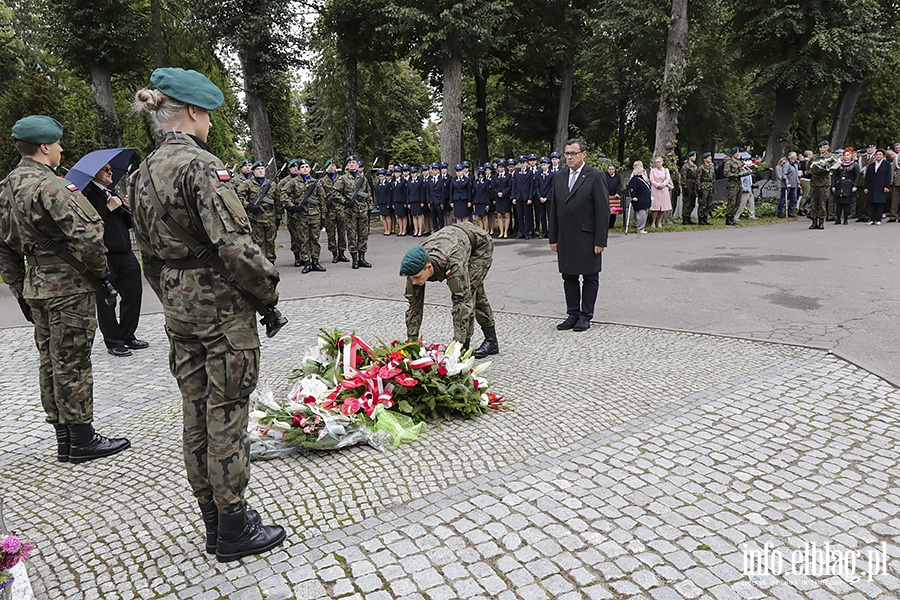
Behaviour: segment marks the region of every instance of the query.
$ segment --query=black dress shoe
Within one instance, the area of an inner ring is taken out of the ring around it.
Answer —
[[[565,330],[569,330],[573,328],[577,323],[579,319],[575,316],[568,316],[567,319],[557,325],[557,329],[562,331]]]
[[[585,331],[589,329],[591,325],[589,320],[583,317],[578,319],[577,323],[573,326],[573,331],[580,332]]]
[[[119,357],[125,357],[132,356],[132,351],[124,346],[117,346],[108,348],[108,354]]]
[[[141,340],[135,338],[135,339],[125,343],[125,347],[128,349],[135,350],[145,349],[149,347],[149,343],[145,341]]]

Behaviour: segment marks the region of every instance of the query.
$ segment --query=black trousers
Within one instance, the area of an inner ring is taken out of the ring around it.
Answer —
[[[595,305],[599,287],[599,273],[581,275],[584,284],[579,283],[579,274],[562,274],[568,315],[589,320],[593,318]]]
[[[104,298],[98,292],[97,310],[99,327],[103,335],[105,344],[109,348],[120,346],[134,339],[139,320],[142,296],[141,268],[132,251],[125,252],[108,252],[107,257],[109,278],[119,295],[118,300],[119,315],[116,314],[116,307],[107,305]]]
[[[433,231],[437,231],[445,226],[444,221],[444,217],[442,205],[439,203],[430,203],[431,212],[432,224]]]
[[[869,202],[869,206],[870,212],[869,218],[871,222],[882,222],[882,216],[884,211],[885,203],[879,203]]]
[[[539,199],[535,201],[535,233],[539,232],[542,236],[548,234],[548,220],[549,200],[545,203],[541,203]]]
[[[517,221],[519,235],[530,236],[534,234],[534,228],[533,205],[528,203],[528,199],[517,199],[516,205]]]

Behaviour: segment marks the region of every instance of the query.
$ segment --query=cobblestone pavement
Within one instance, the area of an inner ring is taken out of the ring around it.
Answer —
[[[144,315],[141,331],[152,347],[125,360],[94,351],[96,425],[101,433],[129,436],[134,447],[118,456],[81,465],[59,464],[39,407],[35,353],[29,328],[0,329],[2,386],[0,469],[4,474],[8,524],[27,534],[39,548],[28,567],[37,598],[368,598],[842,598],[900,598],[899,391],[873,375],[824,352],[773,343],[614,325],[596,325],[586,333],[556,332],[554,319],[497,313],[501,350],[488,373],[497,391],[514,399],[515,410],[428,427],[417,442],[383,453],[365,447],[254,463],[248,499],[266,518],[288,527],[288,542],[277,551],[221,566],[202,552],[201,522],[184,475],[180,449],[180,399],[167,367],[167,348],[160,315]],[[292,371],[321,326],[333,325],[369,339],[392,339],[403,335],[403,302],[342,296],[283,302],[290,325],[263,346],[263,384],[284,395]],[[791,554],[827,544],[858,561],[830,565],[825,573],[790,564]],[[422,332],[428,339],[450,339],[452,331],[448,307],[428,306]],[[745,574],[745,556],[758,550],[775,574]]]

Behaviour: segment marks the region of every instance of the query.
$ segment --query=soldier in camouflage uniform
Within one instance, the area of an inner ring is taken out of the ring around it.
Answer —
[[[335,196],[333,188],[338,179],[337,167],[333,160],[329,159],[325,166],[325,174],[318,180],[319,192],[317,192],[322,201],[322,209],[324,213],[324,223],[328,240],[328,248],[333,256],[332,263],[350,262],[345,253],[347,249],[347,232],[348,216],[346,211]]]
[[[252,161],[248,159],[243,159],[240,163],[240,171],[238,175],[232,179],[235,189],[239,196],[241,195],[241,189],[248,181],[253,176],[252,171]]]
[[[318,241],[321,225],[321,217],[322,193],[315,180],[310,175],[311,168],[307,160],[301,159],[299,163],[299,175],[290,181],[290,185],[286,188],[285,199],[287,203],[286,209],[288,214],[288,227],[291,232],[292,250],[298,255],[303,266],[302,273],[305,274],[311,271],[320,272],[327,271],[319,262],[320,247]],[[297,247],[294,251],[296,239]]]
[[[246,212],[249,216],[253,241],[263,250],[266,257],[274,264],[276,259],[275,250],[278,217],[283,211],[279,186],[274,181],[270,187],[266,195],[259,204],[255,205],[266,184],[266,166],[261,162],[255,162],[252,169],[253,174],[239,189],[241,199]]]
[[[702,155],[703,164],[699,167],[698,186],[698,221],[700,225],[710,225],[708,219],[712,211],[713,198],[713,194],[715,183],[715,167],[712,162],[712,156],[710,152],[707,152]]]
[[[374,201],[372,191],[367,179],[357,172],[358,160],[356,156],[352,155],[347,158],[345,171],[343,175],[335,181],[333,188],[337,204],[345,209],[348,219],[347,233],[348,237],[348,246],[351,254],[353,270],[361,267],[368,268],[372,266],[366,259],[369,223],[369,213]]]
[[[460,222],[445,227],[429,236],[422,244],[409,250],[401,262],[400,276],[407,276],[406,296],[409,305],[406,315],[407,335],[409,339],[418,339],[423,316],[426,281],[446,281],[451,291],[454,339],[469,347],[476,319],[485,334],[484,342],[473,352],[476,359],[499,353],[493,313],[486,295],[483,282],[492,264],[493,244],[490,234],[470,222]]]
[[[249,220],[220,160],[210,153],[205,143],[210,126],[209,112],[223,104],[222,92],[200,72],[158,68],[150,78],[156,88],[137,91],[135,104],[140,110],[152,111],[160,131],[165,132],[165,141],[142,164],[130,181],[130,196],[133,200],[134,229],[143,260],[144,274],[163,306],[170,346],[169,364],[183,397],[183,451],[188,479],[200,507],[206,529],[206,550],[223,562],[266,551],[282,543],[286,534],[281,526],[263,526],[257,512],[248,510],[244,497],[250,473],[248,427],[249,397],[257,385],[259,366],[259,339],[252,306],[241,290],[250,290],[265,306],[273,306],[277,301],[278,272],[251,238]],[[213,250],[233,279],[228,280],[202,260],[166,225],[152,198],[157,198],[173,221],[193,230],[199,242]]]
[[[75,186],[58,177],[52,170],[59,165],[62,149],[60,144],[63,128],[59,122],[47,116],[35,115],[18,120],[11,131],[22,160],[0,185],[0,273],[17,300],[26,319],[35,325],[35,341],[39,356],[39,387],[46,421],[54,426],[57,440],[57,460],[77,463],[114,454],[128,448],[131,444],[125,438],[106,438],[95,433],[93,426],[93,382],[90,356],[96,327],[96,281],[107,276],[106,249],[103,242],[104,226],[99,214]],[[62,245],[88,269],[93,278],[83,275],[59,256],[41,245],[44,240]]]
[[[289,177],[285,178],[278,182],[279,190],[279,194],[284,208],[287,214],[287,228],[290,236],[291,244],[291,248],[294,258],[293,267],[302,267],[303,265],[301,258],[300,248],[301,244],[299,230],[299,219],[292,215],[290,204],[291,203],[289,189],[295,179],[299,176],[300,172],[299,168],[300,160],[296,159],[292,159],[288,164]]]
[[[809,229],[824,229],[827,202],[830,195],[832,169],[836,168],[838,159],[830,153],[830,146],[828,140],[822,140],[819,144],[819,156],[809,161],[810,195],[809,213],[812,223]]]
[[[698,190],[699,184],[700,170],[696,164],[696,151],[690,151],[681,169],[681,182],[683,194],[682,225],[693,225],[694,223],[691,217],[696,204]]]
[[[728,226],[737,226],[734,217],[739,205],[741,186],[740,180],[742,175],[742,165],[737,156],[739,151],[738,147],[733,147],[729,151],[723,166],[723,176],[727,179],[726,196],[726,219],[725,224]]]

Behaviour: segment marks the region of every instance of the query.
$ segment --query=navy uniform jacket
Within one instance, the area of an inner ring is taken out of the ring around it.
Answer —
[[[534,197],[534,180],[532,172],[527,169],[517,169],[513,175],[512,192],[512,198],[520,202],[526,202]]]
[[[473,182],[472,187],[473,191],[472,198],[473,205],[489,205],[493,199],[493,189],[490,180],[483,178],[481,179],[477,179]]]
[[[547,198],[548,202],[553,198],[553,186],[554,174],[548,170],[546,173],[541,170],[536,177],[536,187],[535,198],[536,202],[539,202],[541,197]]]
[[[415,179],[411,178],[407,181],[408,197],[408,204],[420,204],[424,202],[422,179],[416,177]]]
[[[392,187],[389,181],[386,180],[379,182],[375,189],[375,198],[376,206],[390,206],[392,203]]]
[[[392,202],[394,204],[401,204],[406,205],[408,202],[408,194],[407,181],[402,177],[393,181]]]
[[[472,201],[470,180],[465,177],[453,177],[450,182],[450,201],[453,202],[461,201],[467,203]]]
[[[505,173],[503,174],[498,174],[494,179],[494,189],[495,193],[502,193],[504,198],[511,198],[513,177],[510,175]]]
[[[438,175],[431,178],[429,185],[429,202],[433,205],[441,205],[443,202],[445,185],[444,176]]]

